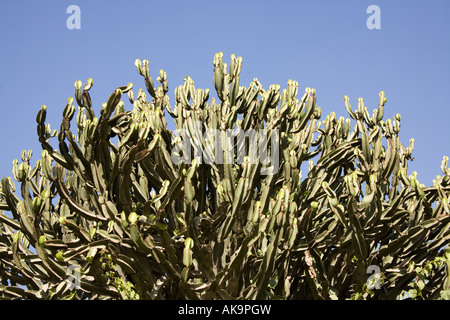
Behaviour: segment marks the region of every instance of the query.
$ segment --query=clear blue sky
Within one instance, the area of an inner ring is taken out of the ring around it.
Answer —
[[[84,82],[93,77],[94,85],[90,92],[97,111],[116,87],[132,82],[135,91],[146,86],[133,65],[136,58],[149,60],[151,73],[155,80],[160,69],[167,71],[172,105],[174,100],[173,91],[187,74],[193,78],[197,88],[214,88],[212,81],[213,55],[222,50],[227,61],[232,53],[244,58],[240,84],[246,86],[257,76],[266,89],[275,82],[285,88],[288,79],[298,80],[301,92],[306,87],[314,87],[324,117],[333,111],[339,116],[348,117],[343,102],[344,95],[349,95],[353,109],[357,107],[357,99],[362,96],[371,113],[377,104],[379,91],[384,90],[388,99],[385,116],[391,118],[398,113],[402,116],[401,141],[408,146],[411,137],[417,140],[410,169],[418,171],[419,181],[429,186],[438,173],[443,155],[450,156],[449,132],[450,110],[450,0],[415,1],[385,0],[249,1],[81,1],[10,1],[0,0],[0,120],[0,176],[11,176],[12,159],[20,159],[21,149],[34,149],[34,160],[39,159],[41,149],[37,139],[35,116],[41,105],[48,106],[48,120],[53,128],[59,129],[62,112],[68,97],[74,96],[74,82],[79,79]],[[378,5],[381,11],[381,29],[369,30],[366,25],[368,5]],[[70,15],[66,12],[68,5],[78,5],[81,10],[81,29],[69,30],[65,24]]]

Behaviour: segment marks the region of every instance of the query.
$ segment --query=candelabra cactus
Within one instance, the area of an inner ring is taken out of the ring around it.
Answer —
[[[352,110],[349,97],[345,96],[344,103],[351,119],[337,118],[333,112],[321,122],[322,112],[316,101],[316,91],[308,87],[299,98],[297,81],[289,80],[286,90],[272,84],[266,91],[256,77],[247,88],[239,83],[243,58],[232,55],[229,66],[223,62],[222,52],[214,56],[213,82],[218,98],[211,97],[208,89],[196,89],[190,76],[175,91],[175,103],[171,106],[166,72],[160,70],[157,87],[150,74],[149,61],[136,60],[135,67],[144,80],[149,97],[141,88],[135,96],[131,84],[117,88],[96,114],[90,96],[93,80],[75,82],[75,98],[68,98],[59,130],[52,130],[46,122],[47,107],[42,106],[37,115],[37,132],[43,151],[33,167],[31,151],[22,153],[21,161],[13,161],[13,177],[0,180],[0,298],[53,299],[344,299],[364,297],[396,299],[416,275],[411,271],[438,257],[450,238],[450,209],[448,201],[450,174],[445,156],[441,166],[444,176],[438,176],[430,188],[418,182],[417,173],[408,174],[408,165],[414,146],[414,139],[407,148],[399,141],[400,115],[383,121],[386,96],[381,91],[378,106],[371,115],[360,97],[357,109]],[[440,297],[439,292],[449,289],[448,261],[435,270],[427,288],[420,291],[423,298]],[[370,265],[380,269],[378,290],[372,290],[368,284]],[[166,112],[174,119],[176,133],[167,129]],[[128,110],[122,98],[126,93],[132,108]],[[301,172],[302,163],[309,163],[308,173]]]

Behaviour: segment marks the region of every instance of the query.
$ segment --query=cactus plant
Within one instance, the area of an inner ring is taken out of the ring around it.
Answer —
[[[343,99],[350,118],[337,118],[334,112],[322,119],[322,112],[316,101],[316,90],[308,87],[300,97],[297,81],[289,80],[285,89],[274,83],[266,91],[256,77],[247,88],[239,82],[243,59],[232,54],[229,66],[223,61],[223,53],[214,55],[213,81],[217,97],[210,97],[210,89],[195,89],[193,78],[185,77],[184,84],[175,88],[175,102],[170,102],[167,75],[162,69],[154,83],[147,60],[134,62],[138,72],[143,77],[147,92],[141,89],[135,95],[132,83],[115,89],[98,111],[89,97],[94,80],[75,81],[75,96],[67,100],[59,130],[52,130],[46,120],[47,108],[43,105],[37,113],[37,134],[43,149],[34,167],[31,162],[32,152],[22,151],[21,162],[13,160],[13,177],[0,180],[0,297],[6,299],[345,299],[357,298],[395,299],[404,294],[416,275],[415,268],[424,268],[432,259],[449,259],[441,251],[450,239],[450,210],[449,206],[450,172],[445,156],[441,166],[444,175],[436,177],[433,186],[427,187],[420,183],[416,172],[409,173],[408,166],[414,146],[414,139],[407,148],[399,141],[400,115],[384,121],[385,93],[380,91],[378,107],[370,114],[361,97],[354,111],[347,95]],[[439,291],[448,290],[447,268],[435,269],[428,289],[420,292],[423,298],[439,297]],[[368,290],[369,266],[379,267],[379,289]],[[176,131],[168,130],[167,113],[173,119]],[[131,108],[122,99],[126,93]]]

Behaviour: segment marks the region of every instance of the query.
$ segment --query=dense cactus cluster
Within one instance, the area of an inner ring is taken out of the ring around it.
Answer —
[[[34,299],[343,299],[360,298],[393,299],[400,297],[417,276],[413,271],[438,258],[448,262],[436,265],[420,292],[422,298],[436,298],[450,286],[447,276],[450,266],[449,256],[442,253],[450,238],[450,209],[449,205],[450,173],[445,156],[441,168],[444,174],[435,178],[433,187],[426,187],[418,181],[417,174],[407,172],[415,140],[406,148],[399,140],[400,116],[384,121],[385,94],[380,92],[378,106],[371,115],[360,97],[356,110],[351,109],[349,96],[343,102],[351,118],[337,118],[333,112],[323,120],[314,89],[309,88],[299,97],[297,82],[289,79],[286,90],[272,84],[266,91],[256,77],[247,88],[239,83],[242,59],[233,55],[228,67],[221,52],[214,56],[213,81],[217,97],[210,97],[210,90],[195,89],[193,78],[186,77],[183,84],[175,89],[175,102],[169,102],[167,74],[161,69],[156,86],[150,74],[148,61],[136,61],[136,68],[145,81],[147,93],[140,89],[135,96],[131,84],[116,89],[96,114],[89,93],[94,81],[75,82],[75,98],[68,98],[59,130],[52,130],[46,122],[46,106],[37,113],[37,131],[43,151],[33,167],[30,152],[22,152],[21,163],[13,161],[13,178],[2,178],[0,195],[0,297]],[[251,134],[245,135],[241,145],[229,143],[243,132],[265,132],[265,145],[257,149]],[[377,267],[377,288],[369,285],[370,271]],[[169,131],[166,119],[167,112],[173,119],[177,130]],[[121,100],[126,93],[131,107]]]

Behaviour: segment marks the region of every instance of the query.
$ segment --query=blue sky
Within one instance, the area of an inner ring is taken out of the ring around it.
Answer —
[[[410,165],[410,173],[416,169],[420,183],[430,185],[437,174],[442,174],[439,168],[443,155],[450,156],[449,132],[450,108],[450,0],[417,1],[395,0],[343,0],[215,1],[84,1],[80,0],[62,1],[1,1],[0,5],[0,120],[0,177],[11,176],[12,160],[19,159],[22,149],[34,150],[34,160],[39,159],[41,149],[37,139],[35,116],[42,104],[48,107],[47,120],[53,128],[59,129],[62,112],[68,97],[74,96],[74,81],[93,78],[94,85],[90,92],[97,111],[116,87],[132,82],[136,91],[145,86],[134,65],[135,58],[149,60],[151,74],[156,81],[160,68],[168,73],[170,100],[173,106],[175,87],[183,83],[183,78],[187,75],[194,79],[197,88],[214,88],[212,81],[212,62],[215,52],[223,51],[226,62],[232,53],[244,57],[240,84],[247,86],[256,76],[266,89],[273,83],[285,88],[289,79],[298,80],[301,92],[306,87],[315,87],[323,118],[333,111],[339,116],[349,117],[342,101],[347,94],[354,110],[359,97],[363,97],[370,114],[377,105],[379,92],[384,89],[387,99],[385,118],[391,118],[398,113],[402,116],[401,140],[407,147],[410,138],[415,138],[414,160]],[[81,11],[81,29],[69,30],[65,24],[70,15],[66,11],[69,5],[78,5]],[[369,5],[378,5],[381,11],[381,29],[369,30],[365,24],[370,15],[366,11]],[[126,96],[124,101],[130,109]]]

